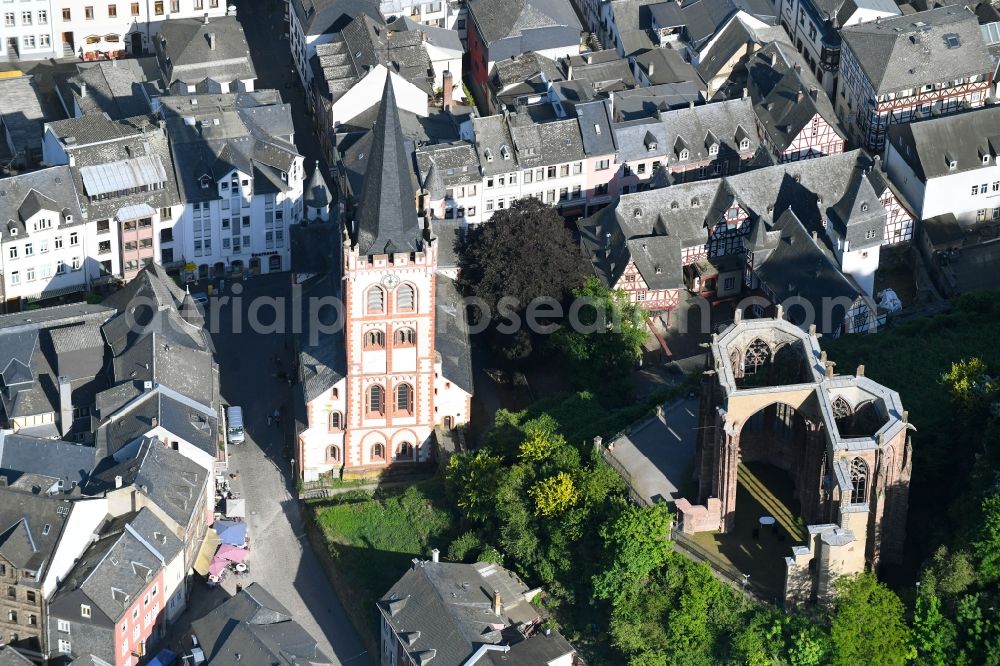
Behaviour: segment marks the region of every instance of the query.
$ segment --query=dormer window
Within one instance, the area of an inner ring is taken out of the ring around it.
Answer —
[[[595,124],[594,126],[594,130],[595,134],[600,135],[601,133],[601,128],[599,124]]]
[[[642,216],[642,212],[640,208],[636,208],[633,212],[633,216],[636,218],[640,218]]]
[[[745,138],[741,140],[739,145],[741,150],[748,150],[749,148],[749,140]]]
[[[712,144],[709,148],[709,155],[713,156],[718,155],[719,150],[719,146],[716,144]]]
[[[510,153],[509,149],[506,145],[502,145],[500,149],[502,159],[506,160],[510,160]]]
[[[201,189],[208,189],[211,182],[211,178],[207,175],[203,175],[199,180],[199,182]]]
[[[647,146],[647,150],[651,152],[652,151],[656,150],[657,146],[657,144],[654,140],[653,142],[650,142]]]
[[[670,208],[673,209],[678,209],[679,207],[679,203],[676,201],[672,201],[670,205]]]
[[[982,160],[983,165],[988,165],[990,162],[990,155],[988,154],[984,154]]]
[[[282,181],[287,182],[288,178],[288,176],[287,172],[283,172],[282,171],[281,176]]]
[[[484,150],[484,155],[485,157],[488,162],[492,162],[493,160],[493,155],[492,150],[488,148]]]
[[[73,216],[71,215],[66,215],[65,217],[65,221],[68,225],[69,224],[73,222]]]
[[[686,149],[684,149],[680,151],[679,158],[681,160],[687,160],[689,157],[689,151]]]
[[[699,201],[698,197],[693,197],[691,200],[691,206],[694,207],[698,207],[699,205]]]

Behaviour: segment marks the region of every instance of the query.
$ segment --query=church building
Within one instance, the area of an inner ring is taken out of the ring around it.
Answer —
[[[438,241],[429,218],[418,216],[412,152],[401,127],[393,80],[389,75],[374,129],[361,140],[370,142],[363,188],[359,200],[342,215],[339,275],[332,271],[307,285],[305,296],[336,295],[342,300],[343,330],[319,337],[312,345],[307,330],[300,348],[300,376],[305,408],[300,428],[298,461],[301,478],[309,482],[324,474],[358,477],[391,466],[428,462],[433,458],[435,428],[450,430],[468,421],[472,394],[471,361],[460,296],[454,281],[438,272]]]

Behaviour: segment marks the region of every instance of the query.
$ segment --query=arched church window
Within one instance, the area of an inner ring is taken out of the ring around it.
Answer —
[[[411,328],[401,328],[396,330],[394,337],[394,344],[397,346],[413,346],[415,343],[415,331]]]
[[[380,415],[384,414],[385,406],[385,393],[383,387],[379,385],[374,385],[368,388],[367,405],[367,411],[372,415]]]
[[[369,350],[379,350],[385,348],[385,336],[383,331],[379,330],[370,330],[365,333],[364,338],[364,349]]]
[[[395,406],[397,413],[409,414],[413,414],[413,389],[410,384],[404,383],[398,385],[395,389]]]
[[[843,397],[839,396],[832,402],[832,407],[834,418],[838,420],[850,416],[852,412],[850,405]]]
[[[413,460],[413,445],[408,442],[402,442],[399,446],[397,452],[397,460]]]
[[[383,314],[385,311],[385,293],[381,287],[377,286],[371,286],[367,292],[367,296],[366,301],[368,314]]]
[[[414,287],[409,284],[401,284],[396,291],[396,309],[400,312],[413,312],[416,308],[416,292]]]
[[[375,443],[371,448],[371,458],[372,462],[385,462],[385,445],[382,443]]]
[[[331,411],[329,417],[329,431],[338,431],[342,429],[343,425],[343,419],[342,415],[340,411]]]
[[[865,503],[867,495],[868,467],[864,460],[860,458],[854,458],[850,464],[850,477],[852,489],[851,494],[851,503],[856,504]]]
[[[755,338],[749,345],[744,355],[744,372],[748,374],[753,374],[761,367],[767,364],[771,358],[771,352],[768,344],[759,338]]]
[[[339,447],[335,446],[330,446],[327,450],[327,460],[333,462],[338,462],[340,459],[340,452]]]

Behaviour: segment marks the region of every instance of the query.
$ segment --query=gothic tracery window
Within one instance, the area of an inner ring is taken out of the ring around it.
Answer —
[[[767,364],[771,358],[771,354],[769,346],[761,338],[756,338],[749,345],[744,355],[744,372],[750,374],[756,373],[759,368]]]
[[[364,338],[364,348],[370,350],[379,350],[385,348],[385,336],[383,331],[379,330],[370,330],[365,333]]]
[[[394,344],[397,346],[411,346],[415,344],[415,331],[411,328],[401,328],[396,330],[394,337]]]
[[[851,492],[851,503],[856,504],[865,503],[867,494],[868,467],[864,460],[860,458],[855,458],[851,461],[849,470],[852,489]]]
[[[847,417],[851,415],[852,410],[848,402],[842,397],[838,396],[832,403],[832,407],[834,418],[838,420]]]

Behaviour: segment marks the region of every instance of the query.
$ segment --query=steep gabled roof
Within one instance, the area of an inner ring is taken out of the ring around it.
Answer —
[[[421,232],[416,212],[410,155],[402,129],[393,83],[394,74],[387,75],[381,106],[373,135],[369,162],[356,214],[356,242],[363,255],[415,251],[419,249]]]

